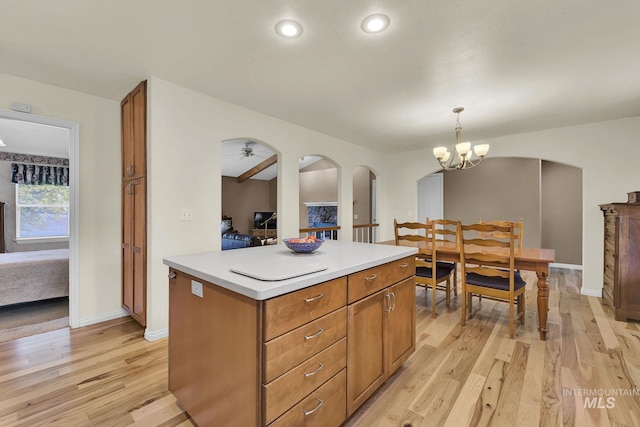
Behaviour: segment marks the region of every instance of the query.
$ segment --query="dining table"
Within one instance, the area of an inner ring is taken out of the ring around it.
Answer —
[[[555,261],[555,249],[549,249],[530,247],[523,247],[514,249],[514,259],[515,269],[535,272],[537,277],[537,286],[538,290],[537,299],[537,304],[539,324],[538,328],[541,340],[546,340],[547,332],[547,323],[549,288],[548,283],[549,265]],[[438,261],[460,262],[460,251],[456,242],[438,242],[436,245],[436,256]],[[420,253],[430,256],[432,255],[431,241],[401,241],[399,245],[406,246],[418,247]],[[475,252],[482,251],[484,252],[501,251],[503,248],[491,249],[474,245],[466,245],[464,251]],[[396,245],[394,240],[379,242],[381,244],[385,244]]]

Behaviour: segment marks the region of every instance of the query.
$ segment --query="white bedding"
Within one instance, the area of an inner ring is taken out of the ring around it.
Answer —
[[[69,276],[68,249],[56,249],[39,251],[4,253],[0,253],[0,306],[25,302],[68,296]]]

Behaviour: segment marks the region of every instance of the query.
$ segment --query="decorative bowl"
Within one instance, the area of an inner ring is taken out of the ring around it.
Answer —
[[[316,250],[321,246],[325,239],[319,239],[319,238],[314,241],[296,242],[293,240],[300,240],[293,238],[287,238],[282,240],[286,246],[293,251],[297,253],[308,253],[312,252]]]

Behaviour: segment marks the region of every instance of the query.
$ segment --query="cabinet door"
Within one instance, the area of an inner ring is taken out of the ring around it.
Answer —
[[[623,309],[622,313],[624,320],[629,319],[640,320],[640,263],[637,262],[640,258],[640,246],[638,242],[640,241],[640,208],[629,206],[626,211],[626,215],[621,221],[620,227],[619,252],[618,264],[619,262],[618,277],[620,288],[620,305]]]
[[[122,255],[122,305],[130,314],[133,310],[133,221],[130,220],[133,216],[133,196],[129,194],[132,190],[132,182],[122,184],[122,198],[121,202],[122,208],[122,243],[121,247]]]
[[[393,286],[389,289],[391,308],[387,315],[387,330],[388,344],[387,353],[389,357],[388,362],[389,366],[388,373],[389,377],[402,365],[415,350],[415,281],[413,277]]]
[[[382,385],[387,378],[385,344],[386,311],[390,306],[389,302],[390,297],[386,289],[348,306],[348,341],[347,364],[348,368],[347,377],[347,416],[351,415],[360,405]]]
[[[198,332],[200,325],[196,324],[193,314],[193,310],[190,306],[192,296],[191,291],[191,280],[185,274],[172,269],[170,273],[169,286],[169,329],[168,350],[169,366],[169,388],[180,402],[189,402],[193,400],[192,391],[190,387],[193,379],[191,374],[192,354],[185,350],[193,343],[198,342]]]
[[[144,177],[146,174],[146,81],[139,84],[132,92],[125,97],[121,103],[122,151],[122,180],[129,180]]]
[[[145,179],[130,181],[122,184],[122,305],[143,327],[146,323],[146,202]]]
[[[146,325],[146,200],[145,179],[140,179],[133,182],[132,188],[133,190],[133,249],[133,307],[132,316],[143,325]]]

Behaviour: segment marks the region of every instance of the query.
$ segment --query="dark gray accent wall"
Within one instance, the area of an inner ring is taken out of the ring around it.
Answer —
[[[485,220],[505,220],[516,221],[524,218],[524,246],[541,246],[540,215],[540,161],[536,159],[510,158],[487,158],[477,167],[467,170],[444,172],[444,217],[450,219],[460,218],[465,223],[477,222],[481,218]]]
[[[469,170],[444,172],[444,208],[445,218],[453,219],[460,218],[466,223],[476,222],[480,218],[487,220],[495,219],[515,221],[524,218],[524,246],[551,248],[556,249],[556,263],[582,265],[582,170],[571,166],[537,159],[511,158],[487,158],[477,167]]]

